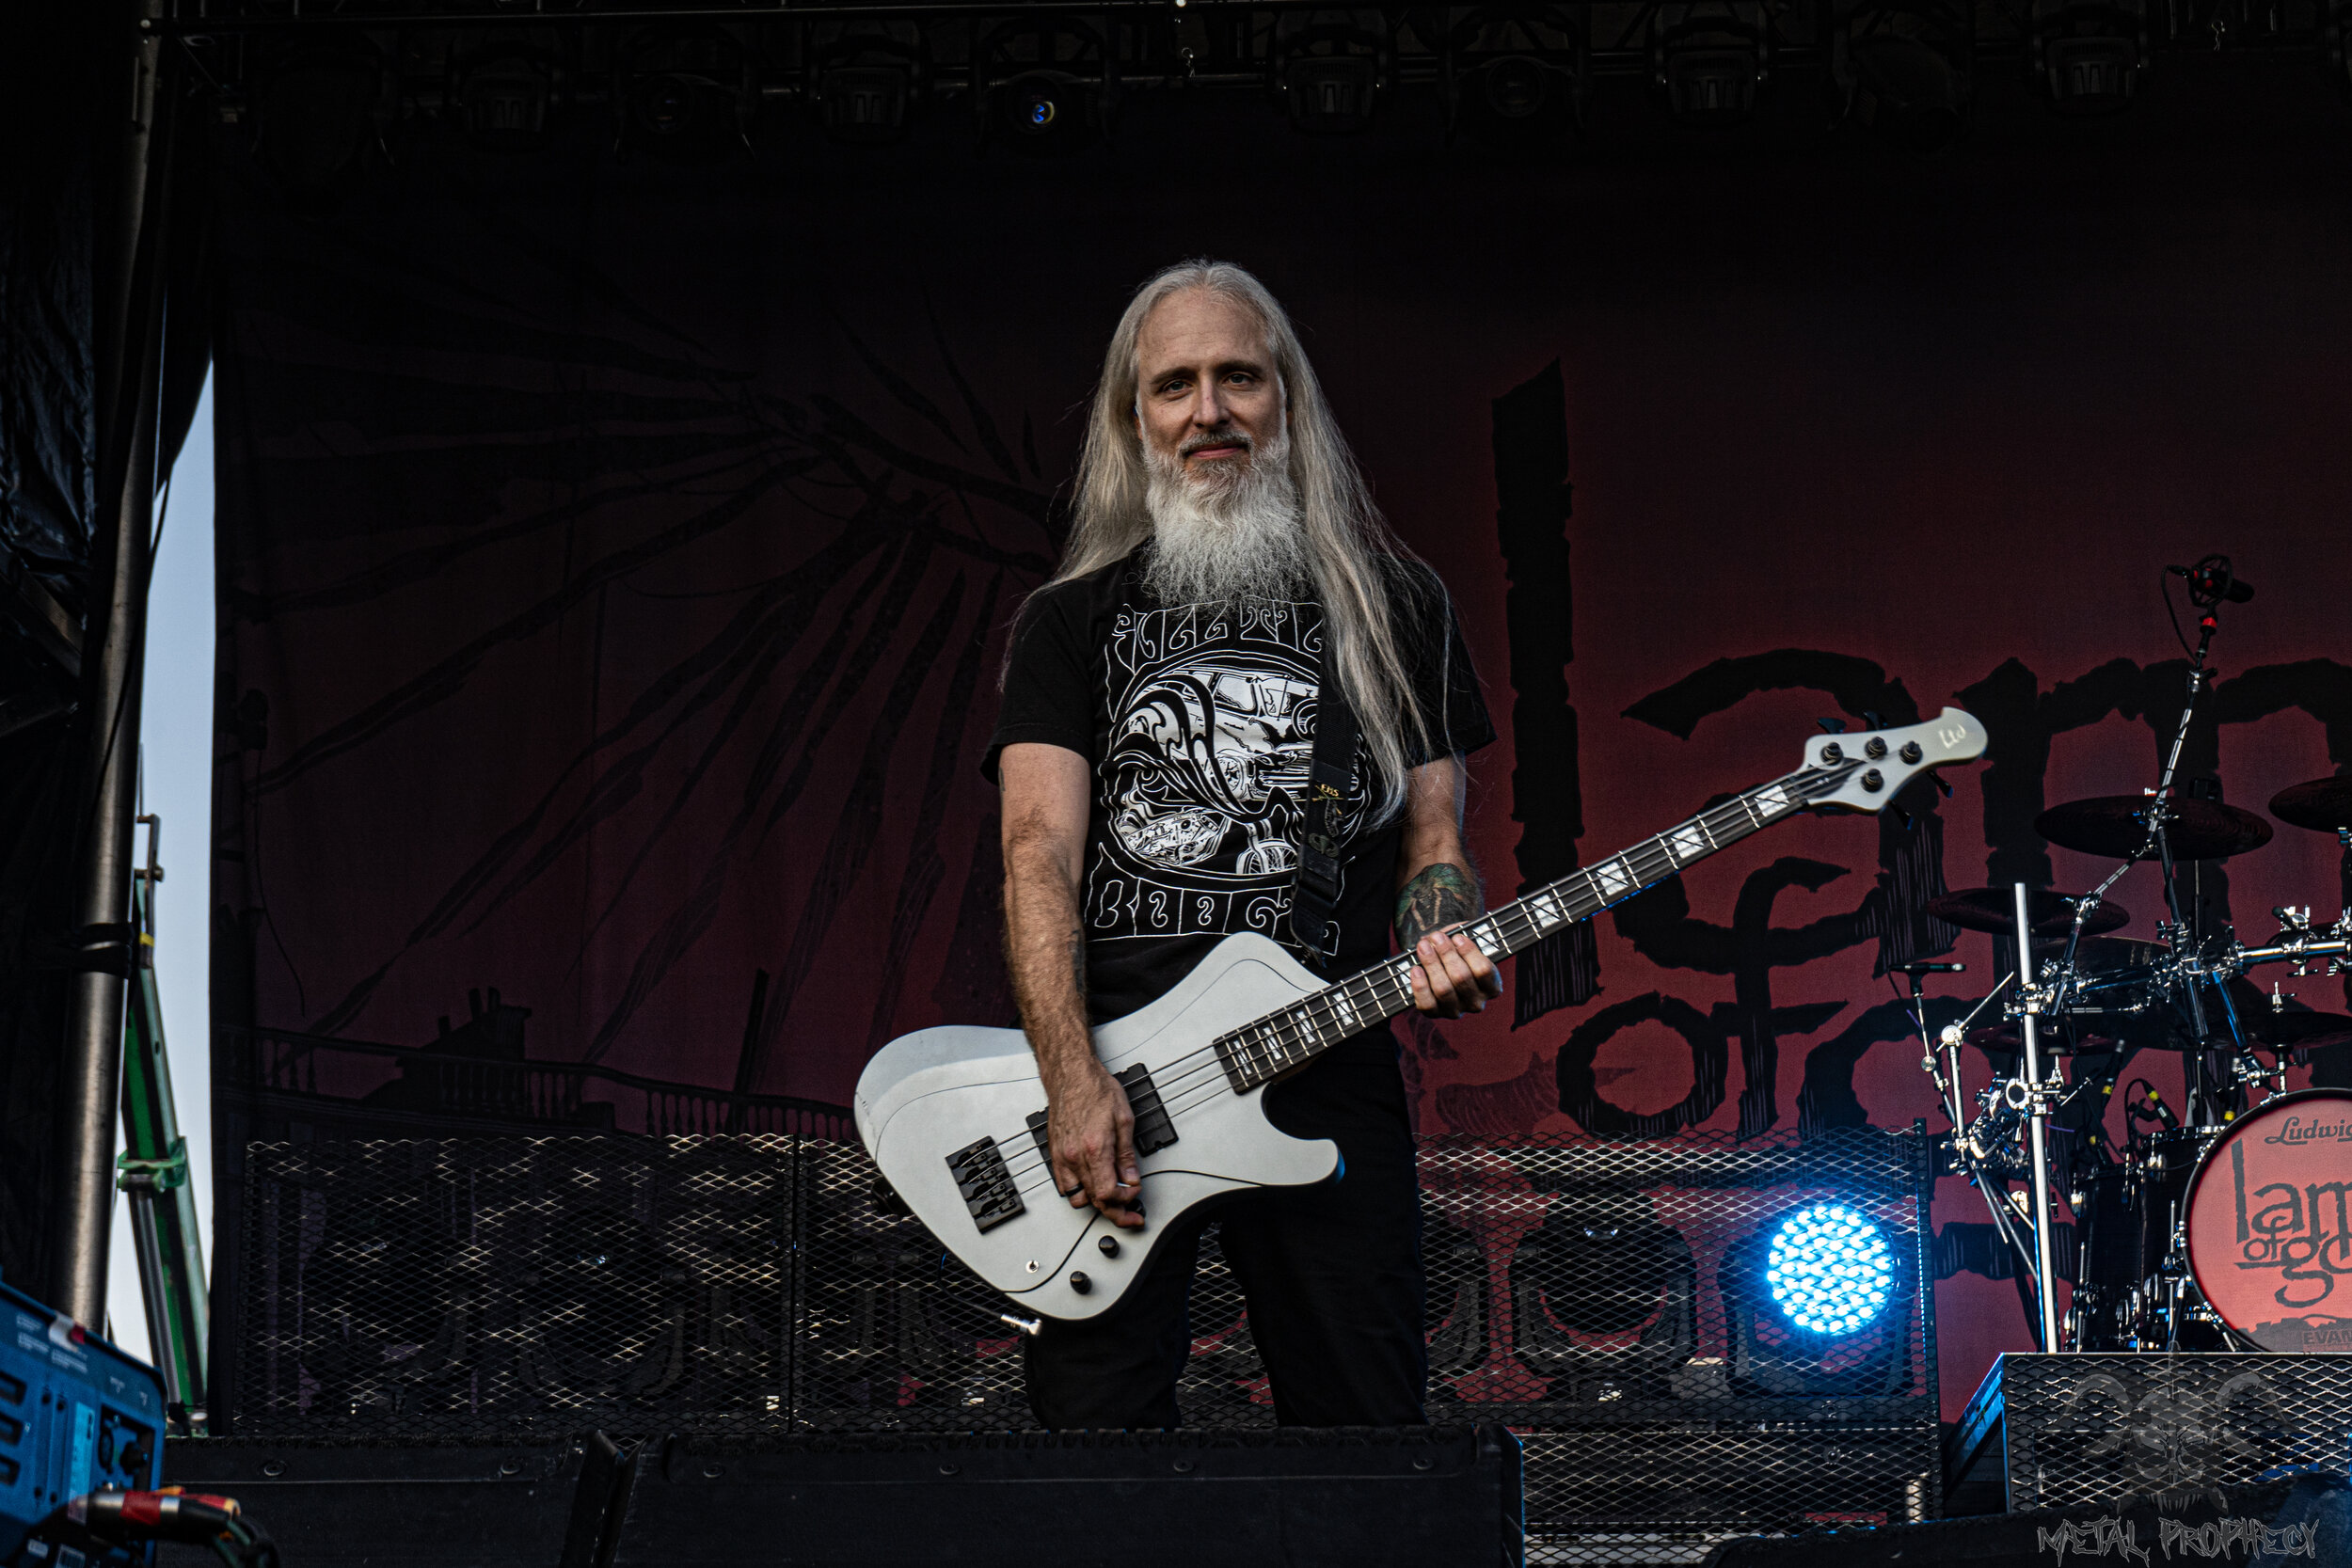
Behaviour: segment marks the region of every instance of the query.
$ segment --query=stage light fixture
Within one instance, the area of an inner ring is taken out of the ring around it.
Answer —
[[[1358,27],[1341,24],[1324,24],[1303,28],[1278,40],[1279,95],[1295,128],[1311,134],[1351,134],[1369,124],[1386,82],[1387,43],[1381,37]]]
[[[983,135],[1000,135],[1025,156],[1057,156],[1089,144],[1110,116],[1110,87],[1101,37],[1091,28],[1075,21],[1010,23],[991,36],[974,56],[980,100],[984,106]]]
[[[1484,93],[1489,107],[1498,117],[1508,119],[1526,119],[1539,113],[1549,94],[1543,68],[1526,55],[1513,55],[1492,62],[1484,71]]]
[[[1893,1252],[1882,1228],[1857,1210],[1844,1204],[1821,1202],[1787,1216],[1772,1236],[1765,1263],[1765,1282],[1774,1302],[1792,1324],[1818,1335],[1845,1336],[1863,1330],[1883,1311],[1893,1295],[1896,1271]]]
[[[1054,155],[1075,150],[1092,139],[1095,117],[1086,85],[1065,73],[1032,71],[1003,84],[995,90],[993,117],[1018,150],[1029,155]]]
[[[1726,1250],[1721,1271],[1730,1379],[1734,1391],[1764,1397],[1886,1395],[1909,1385],[1919,1348],[1912,1307],[1917,1296],[1915,1251],[1901,1250],[1883,1224],[1851,1200],[1817,1199],[1785,1212]]]
[[[675,163],[709,163],[749,150],[749,129],[759,103],[751,55],[740,40],[722,27],[713,25],[642,29],[616,55],[614,98],[622,145]]]
[[[818,104],[828,138],[838,143],[857,145],[886,145],[901,138],[912,87],[907,71],[894,66],[844,66],[828,69],[819,79]]]
[[[1676,120],[1693,126],[1718,128],[1740,123],[1751,116],[1771,75],[1772,51],[1769,24],[1758,8],[1744,3],[1718,7],[1680,6],[1661,8],[1654,17],[1651,47],[1653,82],[1669,113]]]
[[[544,147],[557,96],[560,71],[551,56],[521,43],[495,43],[471,55],[452,55],[443,109],[475,147],[490,151],[523,151]]]
[[[1972,11],[1934,0],[1898,0],[1858,8],[1847,20],[1833,42],[1832,79],[1851,113],[1873,131],[1918,154],[1931,153],[1950,144],[1963,133],[1973,95],[1974,35]]]
[[[891,144],[902,139],[910,119],[926,89],[930,73],[928,54],[922,37],[901,24],[891,33],[864,28],[825,40],[816,48],[811,103],[829,140],[838,144],[875,146]]]
[[[2037,9],[2032,37],[2033,62],[2055,108],[2063,114],[2088,116],[2117,112],[2129,104],[2150,59],[2145,11],[2134,5],[2074,0]]]
[[[380,135],[386,75],[380,55],[365,39],[355,37],[303,44],[271,71],[255,108],[260,158],[291,195],[314,201],[330,196]]]
[[[1641,1195],[1592,1193],[1563,1202],[1516,1248],[1509,1269],[1516,1358],[1530,1371],[1549,1381],[1549,1398],[1581,1401],[1666,1397],[1672,1378],[1688,1364],[1698,1349],[1698,1268],[1681,1234],[1659,1222],[1648,1199]]]
[[[1054,135],[1069,112],[1064,106],[1068,84],[1043,73],[1036,73],[1009,85],[1007,92],[1009,124],[1019,134],[1031,136]]]
[[[1555,138],[1573,129],[1580,119],[1585,76],[1583,37],[1580,24],[1554,7],[1535,12],[1474,11],[1453,29],[1449,43],[1449,130],[1464,130],[1494,145],[1520,145]]]

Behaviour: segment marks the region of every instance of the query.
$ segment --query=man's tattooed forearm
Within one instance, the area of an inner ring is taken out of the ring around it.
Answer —
[[[1395,912],[1395,928],[1402,950],[1411,951],[1425,934],[1453,924],[1470,920],[1480,912],[1480,896],[1476,878],[1465,867],[1440,862],[1428,866],[1407,883],[1398,897]]]

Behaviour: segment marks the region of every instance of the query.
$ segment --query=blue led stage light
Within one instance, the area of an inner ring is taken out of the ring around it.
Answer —
[[[1770,1241],[1764,1280],[1782,1311],[1797,1327],[1824,1335],[1851,1335],[1870,1323],[1884,1308],[1894,1293],[1896,1260],[1885,1235],[1878,1225],[1851,1206],[1823,1201],[1797,1211],[1782,1221]]]

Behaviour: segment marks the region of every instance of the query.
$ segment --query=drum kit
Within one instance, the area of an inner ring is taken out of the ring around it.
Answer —
[[[2296,828],[2334,833],[2344,849],[2338,919],[2315,926],[2309,909],[2278,908],[2276,936],[2252,947],[2184,913],[2181,888],[2201,863],[2245,854],[2271,841],[2268,819],[2218,800],[2218,788],[2174,790],[2182,744],[2202,690],[2217,604],[2230,594],[2228,562],[2210,557],[2190,578],[2202,617],[2185,706],[2156,787],[2143,795],[2074,800],[2042,812],[2034,825],[2049,843],[2122,863],[2093,891],[2076,897],[2018,886],[1952,892],[1929,902],[1929,912],[1953,926],[1999,937],[2001,981],[1965,1015],[1932,1031],[1921,976],[1959,963],[1904,964],[1929,1071],[1952,1124],[1948,1168],[1970,1177],[2018,1259],[2041,1345],[2056,1350],[2352,1350],[2352,1017],[2292,1006],[2275,982],[2266,997],[2249,974],[2282,963],[2296,975],[2352,974],[2352,773],[2318,779],[2279,792],[2269,816]],[[2167,911],[2153,942],[2114,937],[2131,916],[2106,895],[2127,868],[2144,861],[2161,865]],[[2123,1138],[2106,1132],[2119,1080],[2143,1050],[2177,1054],[2186,1095],[2177,1110],[2144,1078],[2124,1085]],[[1976,1045],[1994,1066],[1997,1080],[1969,1098],[1961,1085],[1962,1045]],[[2072,1209],[2077,1245],[2068,1260],[2052,1216],[2060,1202]],[[2314,1086],[2288,1093],[2288,1067],[2309,1063]],[[2074,1291],[2061,1318],[2056,1283],[2071,1273]]]

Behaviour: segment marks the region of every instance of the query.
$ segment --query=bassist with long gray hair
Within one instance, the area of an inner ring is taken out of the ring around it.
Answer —
[[[1411,955],[1411,1003],[1439,1018],[1480,1009],[1502,989],[1492,961],[1455,927],[1480,913],[1480,885],[1459,836],[1467,755],[1494,733],[1441,583],[1391,535],[1376,511],[1284,311],[1259,281],[1235,266],[1195,261],[1160,273],[1135,295],[1109,345],[1078,472],[1073,533],[1059,574],[1027,601],[1015,626],[987,769],[1002,787],[1008,960],[1049,1110],[1037,1131],[1058,1202],[1101,1211],[1103,1259],[1146,1227],[1136,1094],[1099,1060],[1091,1030],[1159,1001],[1225,938],[1248,931],[1271,938],[1326,979],[1383,960],[1391,930]],[[1245,1191],[1214,1210],[1283,1424],[1418,1424],[1425,1370],[1415,1161],[1393,1034],[1380,1022],[1263,1089],[1265,1116],[1283,1132],[1339,1145],[1340,1180]],[[1114,1310],[1049,1325],[1025,1342],[1031,1405],[1049,1427],[1175,1427],[1177,1381],[1191,1344],[1186,1305],[1201,1212],[1176,1218]],[[1151,1153],[1158,1101],[1150,1101],[1142,1140]]]

